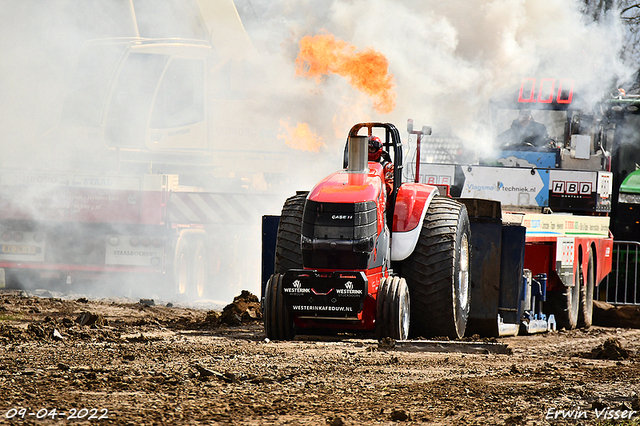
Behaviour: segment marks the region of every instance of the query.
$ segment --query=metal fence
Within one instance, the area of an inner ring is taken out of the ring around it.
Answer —
[[[599,286],[599,295],[598,300],[603,300],[611,304],[628,305],[640,305],[640,291],[638,288],[639,279],[638,274],[639,266],[640,242],[616,241],[613,248],[612,271]]]

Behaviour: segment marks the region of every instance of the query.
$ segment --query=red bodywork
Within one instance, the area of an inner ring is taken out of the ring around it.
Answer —
[[[369,201],[376,201],[378,220],[378,234],[382,231],[384,222],[384,215],[386,199],[386,194],[382,191],[384,171],[380,163],[374,162],[369,162],[369,173],[350,173],[346,171],[339,171],[329,176],[315,186],[308,196],[309,200],[320,202],[345,203],[355,203]]]
[[[383,189],[384,175],[383,167],[378,162],[369,162],[369,173],[351,173],[344,170],[332,174],[316,185],[307,198],[312,201],[338,203],[355,203],[375,200],[377,208],[378,235],[383,231],[386,194]],[[335,329],[368,330],[375,329],[376,302],[378,289],[383,273],[382,266],[368,270],[361,270],[366,274],[368,282],[367,295],[364,300],[363,309],[357,316],[357,320],[320,321],[306,318],[293,318],[296,326],[306,328],[314,328],[318,327]],[[317,270],[321,272],[333,272],[328,270]],[[387,277],[388,272],[384,271]],[[408,184],[403,184],[402,188]]]
[[[11,186],[2,188],[2,198],[0,202],[0,210],[3,220],[35,220],[49,222],[111,223],[134,224],[147,224],[154,225],[163,224],[163,194],[159,191],[119,190],[92,188],[61,187],[45,188],[25,186]]]
[[[310,193],[308,198],[314,201],[340,203],[352,203],[376,200],[380,199],[383,177],[383,171],[382,167],[379,163],[369,162],[369,173],[358,173],[348,172],[344,170],[333,173],[316,185]]]
[[[406,232],[414,229],[421,224],[422,215],[432,197],[437,189],[435,186],[416,183],[404,183],[399,190],[394,211],[393,232]]]
[[[548,277],[547,290],[561,290],[565,288],[557,274],[556,267],[556,259],[557,237],[547,236],[528,236],[526,239],[524,268],[531,270],[533,275],[546,273]],[[611,255],[613,247],[613,238],[610,234],[609,238],[587,237],[575,237],[574,263],[573,272],[576,277],[580,257],[583,271],[587,271],[590,250],[594,253],[595,276],[595,283],[596,287],[611,271]]]

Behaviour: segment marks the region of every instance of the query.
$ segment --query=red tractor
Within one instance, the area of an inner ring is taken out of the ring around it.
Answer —
[[[274,340],[292,340],[296,334],[305,334],[330,329],[336,331],[375,332],[378,338],[406,339],[410,334],[416,336],[447,336],[460,339],[464,335],[470,308],[470,266],[471,246],[470,221],[465,205],[440,194],[437,186],[402,181],[403,155],[400,134],[394,125],[386,123],[359,123],[350,130],[345,151],[344,169],[330,175],[317,184],[311,192],[299,192],[285,201],[279,221],[275,249],[275,273],[270,276],[263,294],[265,331],[268,338]],[[380,162],[368,161],[368,141],[371,136],[378,136],[394,164],[394,184],[391,192],[387,193],[384,170]]]

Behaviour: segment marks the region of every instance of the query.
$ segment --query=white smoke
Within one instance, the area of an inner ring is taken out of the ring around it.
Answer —
[[[297,42],[305,35],[316,35],[323,29],[362,49],[371,46],[389,59],[389,72],[395,76],[398,106],[390,115],[378,115],[370,108],[349,108],[349,104],[360,104],[363,96],[342,84],[339,76],[331,76],[318,86],[313,82],[282,82],[285,92],[306,87],[311,96],[302,96],[304,106],[301,121],[307,120],[311,109],[317,113],[311,127],[334,139],[326,130],[336,115],[344,115],[337,120],[346,123],[342,130],[346,134],[350,122],[376,120],[392,122],[402,129],[408,117],[420,124],[432,125],[435,132],[450,131],[467,139],[477,139],[487,115],[489,99],[504,90],[516,91],[524,77],[574,79],[583,97],[596,101],[617,79],[628,77],[632,71],[621,63],[619,55],[623,42],[623,31],[620,21],[611,17],[596,24],[581,13],[579,1],[551,0],[417,1],[366,0],[319,2],[299,1],[275,2],[246,0],[238,2],[247,17],[247,26],[256,44],[273,58],[280,54],[287,80],[291,78],[291,62],[295,59]],[[323,115],[328,108],[330,117]]]

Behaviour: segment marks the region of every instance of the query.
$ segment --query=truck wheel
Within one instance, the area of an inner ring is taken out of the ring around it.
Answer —
[[[595,283],[595,276],[593,252],[590,249],[586,276],[584,278],[585,283],[581,286],[580,297],[580,308],[578,320],[578,327],[590,328],[592,324],[593,304],[593,299]]]
[[[184,235],[179,237],[176,246],[175,256],[173,268],[174,294],[178,296],[188,296],[191,291],[190,287],[191,281],[191,255],[188,242]]]
[[[300,241],[302,230],[303,209],[308,192],[299,191],[293,196],[287,199],[284,204],[282,210],[277,233],[275,257],[275,273],[283,273],[290,269],[300,269],[303,265]]]
[[[377,326],[376,333],[378,339],[389,337],[398,340],[403,340],[407,339],[409,333],[410,319],[410,304],[409,291],[405,279],[397,277],[382,278],[378,291],[376,319]]]
[[[412,305],[411,314],[412,336],[447,336],[454,339],[462,338],[465,332],[470,306],[470,276],[471,250],[470,223],[466,207],[452,199],[436,196],[429,205],[414,252],[401,264],[402,274],[407,281]]]
[[[272,340],[292,340],[295,336],[295,326],[292,318],[285,305],[282,287],[282,282],[283,274],[276,273],[271,276],[266,286],[264,306],[264,326],[266,337]]]
[[[574,286],[560,290],[556,290],[547,292],[547,303],[550,313],[554,314],[556,319],[557,329],[562,329],[571,330],[576,328],[578,321],[581,294],[582,270],[578,266],[574,282]]]
[[[209,276],[207,253],[207,249],[203,241],[197,241],[195,245],[193,260],[192,276],[194,289],[195,289],[195,295],[198,299],[203,297],[208,286]]]

